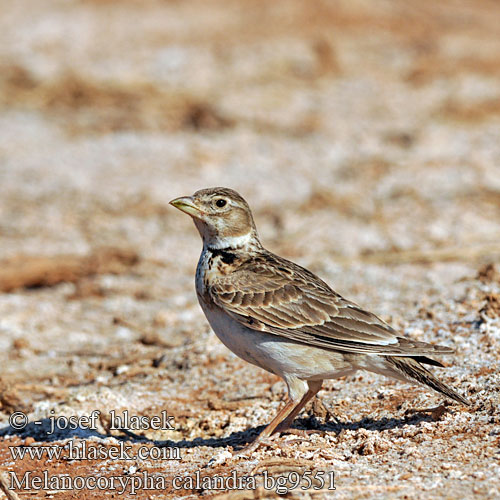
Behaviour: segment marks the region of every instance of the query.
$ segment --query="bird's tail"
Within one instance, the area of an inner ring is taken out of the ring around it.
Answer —
[[[386,359],[391,367],[393,369],[399,374],[408,379],[412,379],[430,387],[436,391],[454,400],[467,406],[472,405],[467,399],[439,380],[428,370],[421,365],[417,360],[410,357],[387,356]]]

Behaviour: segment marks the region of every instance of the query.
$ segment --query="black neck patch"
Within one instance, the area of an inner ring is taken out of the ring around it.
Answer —
[[[223,263],[226,264],[232,264],[237,258],[237,256],[233,253],[229,251],[228,252],[229,248],[225,249],[209,248],[210,252],[211,252],[213,257],[215,257],[220,256]]]

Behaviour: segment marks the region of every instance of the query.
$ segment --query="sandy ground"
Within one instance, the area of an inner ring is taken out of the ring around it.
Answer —
[[[500,266],[500,172],[500,5],[493,0],[400,2],[394,1],[123,0],[0,1],[0,325],[0,469],[10,498],[149,498],[274,498],[277,490],[291,498],[498,498],[500,486]],[[265,246],[313,270],[343,295],[372,310],[411,338],[453,346],[457,354],[441,359],[448,367],[434,372],[474,402],[470,409],[454,404],[442,415],[411,411],[440,405],[444,400],[432,391],[365,373],[327,383],[314,404],[301,414],[294,428],[319,431],[306,439],[288,433],[244,459],[232,455],[268,423],[285,398],[284,384],[274,376],[241,361],[223,347],[210,330],[197,303],[192,281],[201,244],[191,220],[167,205],[170,199],[216,184],[238,189],[251,204]],[[112,428],[109,412],[122,416],[147,416],[131,435]],[[33,477],[61,478],[72,477],[72,488],[38,483]],[[90,417],[95,410],[95,421],[78,420],[79,429],[63,429],[69,417]],[[222,489],[202,479],[226,478]],[[45,446],[40,456],[18,455]],[[124,446],[132,457],[111,455]],[[9,492],[15,476],[22,485]],[[88,478],[101,478],[93,490]],[[163,411],[162,430],[154,428]]]

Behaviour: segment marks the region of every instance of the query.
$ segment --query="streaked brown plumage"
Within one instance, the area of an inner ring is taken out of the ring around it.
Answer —
[[[307,270],[291,262],[262,249],[259,253],[248,255],[241,251],[234,251],[235,260],[231,264],[232,270],[210,283],[207,290],[211,300],[241,323],[254,329],[283,336],[295,340],[327,349],[340,349],[351,352],[397,355],[408,354],[408,349],[414,354],[452,353],[453,349],[442,346],[436,346],[397,336],[397,332],[379,318],[340,296],[324,282]]]
[[[438,380],[422,363],[443,366],[428,355],[453,353],[452,348],[415,341],[402,337],[384,321],[333,291],[326,283],[306,269],[266,250],[260,243],[249,206],[239,194],[227,188],[211,188],[196,192],[192,197],[176,198],[171,204],[192,216],[203,240],[203,248],[196,274],[196,287],[200,304],[215,332],[224,344],[245,360],[281,376],[288,385],[289,401],[258,438],[270,435],[278,428],[283,429],[289,426],[302,407],[319,391],[323,379],[334,378],[363,369],[405,380],[420,382],[463,404],[470,404],[466,399]]]

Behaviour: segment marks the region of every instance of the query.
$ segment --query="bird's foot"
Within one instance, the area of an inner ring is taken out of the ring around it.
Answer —
[[[255,451],[262,446],[274,447],[275,443],[274,442],[279,435],[273,435],[275,436],[263,437],[258,436],[253,442],[248,444],[240,450],[236,452],[233,456],[242,457],[249,456]]]
[[[313,430],[295,429],[288,428],[288,429],[282,431],[278,431],[271,436],[261,438],[257,437],[256,439],[234,454],[234,456],[242,457],[243,456],[250,456],[255,451],[262,446],[266,446],[270,448],[278,448],[285,447],[293,442],[302,441],[308,441],[312,434],[324,434],[324,431],[312,429]],[[296,439],[285,441],[280,439],[282,434],[289,434],[298,436],[298,439]]]
[[[309,439],[310,435],[315,434],[324,434],[325,432],[321,430],[315,429],[311,429],[307,430],[301,429],[290,428],[288,429],[283,431],[280,433],[286,434],[290,434],[298,436],[305,439]]]
[[[415,409],[410,409],[405,412],[407,414],[422,413],[426,413],[430,414],[432,419],[435,420],[439,420],[444,414],[448,412],[447,405],[444,403],[436,407],[431,408]]]

